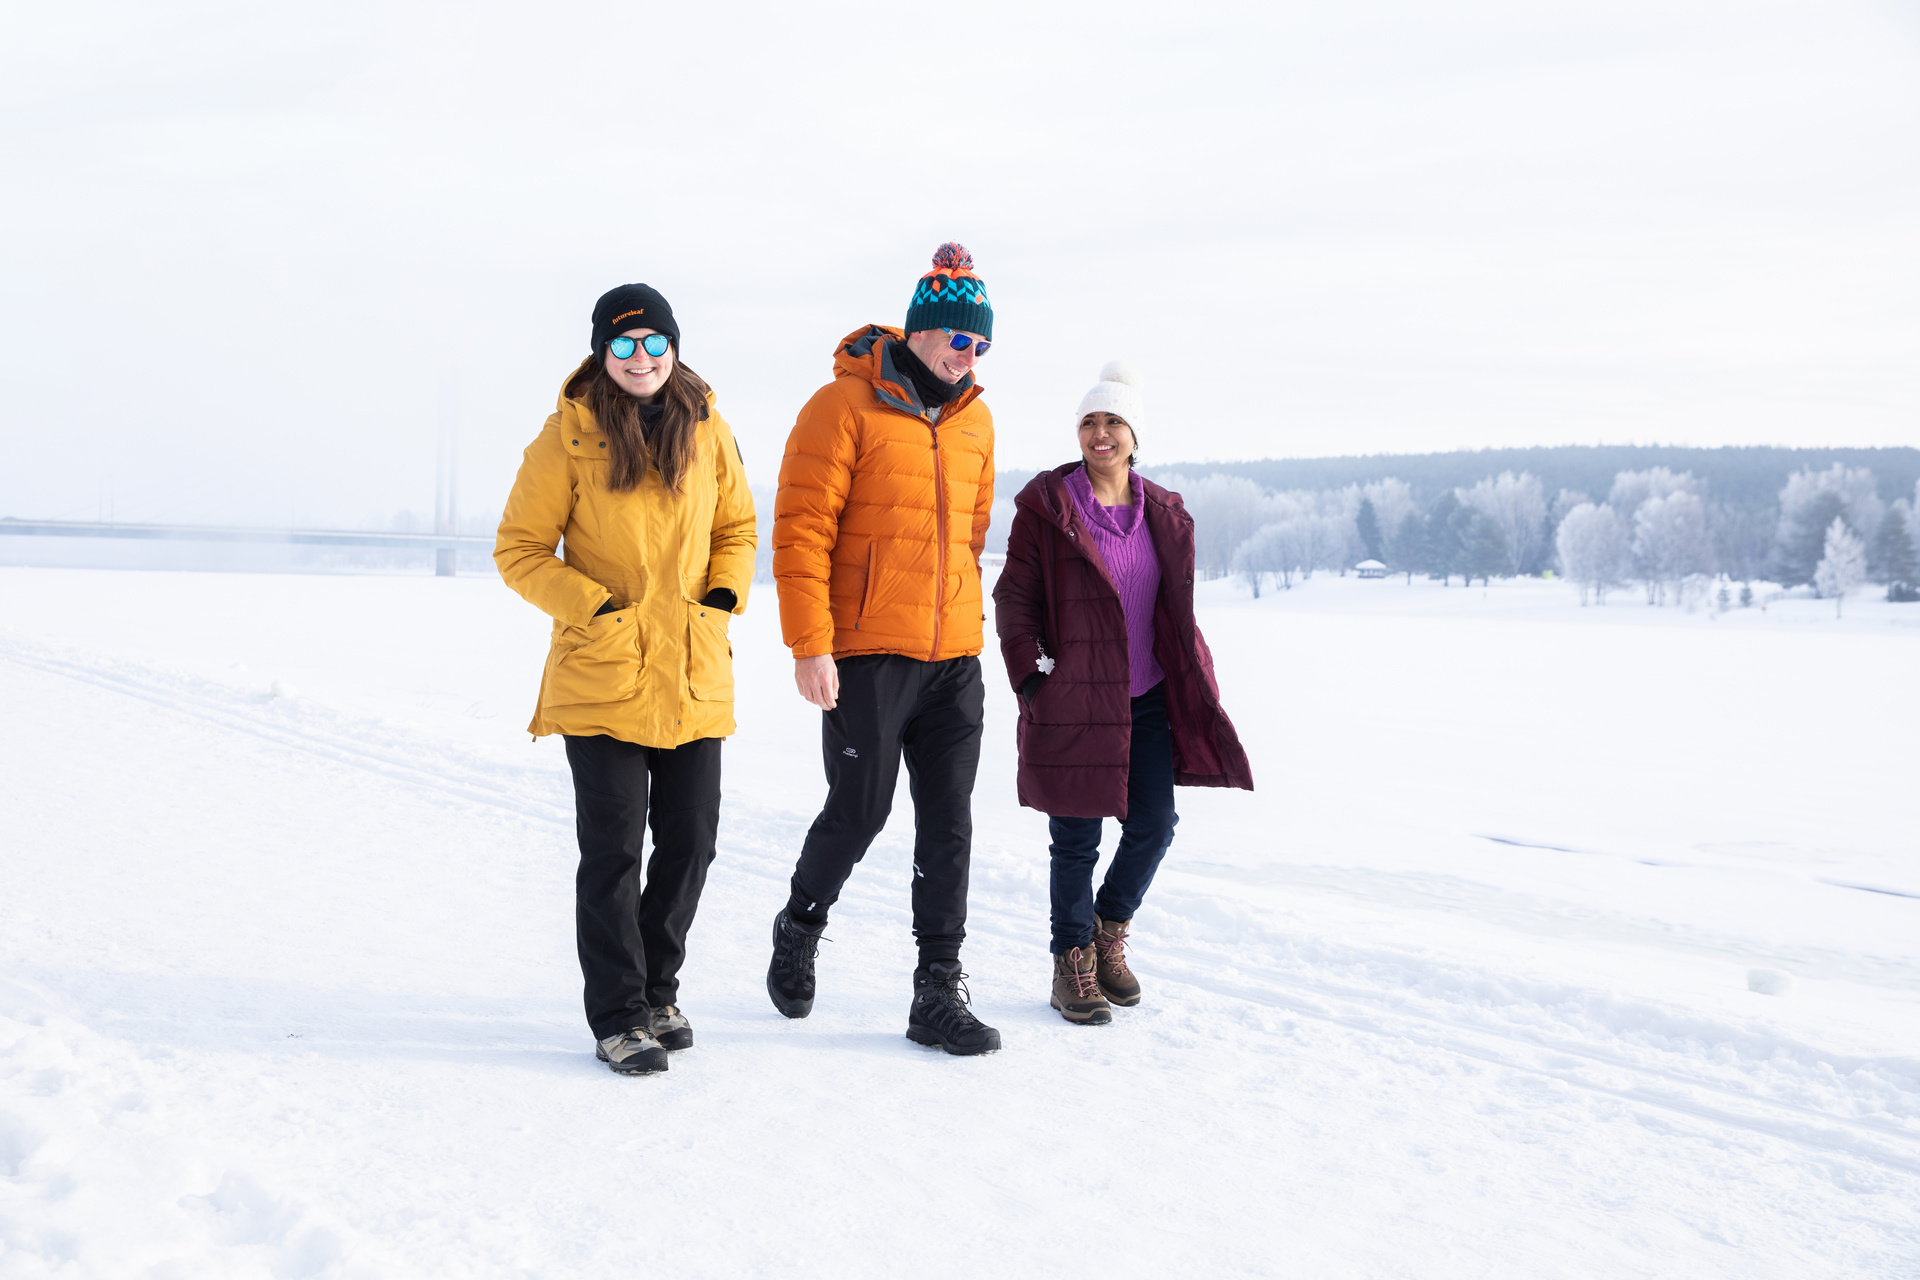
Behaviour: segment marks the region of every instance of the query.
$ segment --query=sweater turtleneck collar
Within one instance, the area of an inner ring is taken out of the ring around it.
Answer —
[[[1144,496],[1142,479],[1136,472],[1129,471],[1128,480],[1133,501],[1131,505],[1110,507],[1102,503],[1094,493],[1084,463],[1067,473],[1066,482],[1069,492],[1090,524],[1097,524],[1115,536],[1126,537],[1141,527]]]

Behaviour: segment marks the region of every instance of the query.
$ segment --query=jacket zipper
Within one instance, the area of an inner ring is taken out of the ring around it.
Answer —
[[[943,466],[938,446],[938,429],[936,423],[930,423],[936,490],[936,574],[934,586],[934,614],[932,644],[929,661],[937,661],[939,653],[947,542],[947,514],[945,496]]]
[[[877,542],[870,542],[866,576],[860,608],[856,618],[855,629],[859,629],[859,625],[870,611],[874,572],[877,566]]]

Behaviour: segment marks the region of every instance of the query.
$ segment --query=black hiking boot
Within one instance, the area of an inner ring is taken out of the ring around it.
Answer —
[[[787,1018],[804,1018],[810,1013],[815,995],[815,960],[825,925],[809,926],[791,918],[784,907],[775,918],[772,931],[773,951],[767,978],[767,990],[776,1009]]]
[[[958,960],[934,962],[914,973],[915,992],[910,1011],[907,1037],[920,1044],[939,1048],[952,1055],[974,1055],[995,1052],[1002,1047],[998,1031],[981,1023],[969,1010],[970,995],[963,984],[966,977]]]

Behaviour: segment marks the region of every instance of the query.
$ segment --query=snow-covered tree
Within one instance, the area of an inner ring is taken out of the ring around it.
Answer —
[[[1360,486],[1360,494],[1373,505],[1384,538],[1390,541],[1400,528],[1407,516],[1418,512],[1418,506],[1410,485],[1399,479],[1390,477]]]
[[[1702,482],[1689,472],[1674,473],[1663,466],[1643,471],[1624,471],[1617,473],[1607,503],[1630,528],[1640,506],[1648,500],[1681,492],[1702,494]]]
[[[1557,563],[1557,537],[1559,528],[1566,515],[1577,506],[1591,503],[1592,499],[1583,491],[1561,489],[1549,506],[1547,523],[1544,535],[1547,560]]]
[[[1293,575],[1298,569],[1309,550],[1303,529],[1316,517],[1295,516],[1286,520],[1262,526],[1235,550],[1232,563],[1233,572],[1248,582],[1255,598],[1259,597],[1262,581],[1268,577],[1278,577],[1283,588],[1291,589]]]
[[[1835,518],[1845,519],[1845,499],[1833,490],[1821,490],[1808,495],[1804,502],[1797,503],[1791,515],[1782,512],[1777,524],[1771,564],[1772,576],[1787,587],[1809,584],[1825,549],[1825,532]]]
[[[1254,599],[1260,599],[1264,579],[1273,571],[1278,559],[1273,553],[1267,534],[1277,526],[1264,526],[1235,549],[1232,561],[1232,573],[1246,582]]]
[[[1437,577],[1448,586],[1453,574],[1462,572],[1466,559],[1466,536],[1467,528],[1475,512],[1461,503],[1455,491],[1449,490],[1442,493],[1430,509],[1425,520],[1424,567],[1430,577]]]
[[[1870,579],[1890,585],[1903,584],[1909,587],[1920,585],[1920,558],[1915,545],[1909,507],[1906,499],[1899,499],[1888,508],[1870,551],[1868,566]]]
[[[1405,574],[1409,586],[1413,573],[1426,571],[1426,554],[1427,540],[1425,519],[1415,510],[1404,515],[1388,543],[1386,561],[1393,572]]]
[[[1634,516],[1632,550],[1635,567],[1647,584],[1649,603],[1657,603],[1671,587],[1679,595],[1684,585],[1713,572],[1713,550],[1703,501],[1694,493],[1676,490],[1663,497],[1650,498],[1641,504]]]
[[[1372,559],[1381,559],[1384,553],[1385,544],[1376,508],[1369,498],[1363,496],[1355,517],[1355,525],[1365,555]]]
[[[1467,517],[1460,538],[1462,554],[1460,568],[1469,586],[1476,577],[1487,583],[1491,576],[1511,576],[1514,568],[1508,545],[1499,525],[1484,513],[1462,506]]]
[[[1236,548],[1232,562],[1232,572],[1246,579],[1257,597],[1262,578],[1269,576],[1279,577],[1282,588],[1290,588],[1295,574],[1310,578],[1314,570],[1344,568],[1348,564],[1349,542],[1353,535],[1353,522],[1344,516],[1311,514],[1294,507],[1291,514],[1263,526]],[[1297,495],[1284,493],[1275,497],[1286,499]],[[1281,502],[1281,509],[1288,509],[1289,503]]]
[[[1549,510],[1549,518],[1556,529],[1568,512],[1581,505],[1590,505],[1594,502],[1589,495],[1582,491],[1562,489],[1556,496]]]
[[[1488,518],[1501,532],[1514,573],[1533,574],[1543,568],[1547,547],[1545,539],[1548,508],[1541,482],[1529,473],[1515,474],[1509,471],[1492,478],[1484,479],[1471,488],[1458,491],[1459,500]]]
[[[1353,553],[1357,539],[1353,521],[1347,517],[1334,515],[1318,515],[1300,518],[1295,523],[1301,543],[1300,567],[1305,577],[1310,577],[1315,568],[1343,571],[1358,559]]]
[[[1827,530],[1823,556],[1814,574],[1815,589],[1822,598],[1833,598],[1836,603],[1836,618],[1840,617],[1844,598],[1860,585],[1865,578],[1866,556],[1864,542],[1848,527],[1844,518],[1836,517]]]
[[[1803,470],[1792,475],[1780,493],[1780,513],[1776,536],[1776,572],[1783,585],[1795,586],[1811,582],[1818,563],[1824,557],[1826,532],[1835,516],[1844,518],[1850,529],[1866,544],[1873,541],[1885,512],[1872,471],[1865,468],[1850,468],[1838,463],[1823,471]]]
[[[1563,574],[1579,586],[1582,606],[1587,604],[1590,591],[1597,603],[1604,604],[1605,592],[1624,581],[1630,566],[1630,548],[1625,526],[1609,504],[1578,504],[1562,517],[1556,536],[1556,547]]]
[[[1714,546],[1714,561],[1719,572],[1742,582],[1750,582],[1764,576],[1772,556],[1777,514],[1770,508],[1755,509],[1734,507],[1716,503],[1709,506],[1708,520]]]
[[[1196,567],[1203,577],[1221,577],[1233,571],[1233,556],[1240,545],[1272,517],[1268,495],[1253,480],[1216,474],[1198,478],[1182,475],[1158,477],[1161,483],[1179,489],[1195,525]]]

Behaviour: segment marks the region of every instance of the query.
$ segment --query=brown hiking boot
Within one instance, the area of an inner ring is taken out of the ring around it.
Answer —
[[[1082,1025],[1098,1025],[1110,1023],[1113,1017],[1108,1002],[1101,994],[1095,973],[1096,961],[1091,947],[1082,947],[1054,957],[1051,1004],[1067,1021]]]
[[[1128,966],[1124,952],[1130,921],[1107,921],[1096,916],[1096,930],[1092,945],[1096,955],[1096,975],[1098,987],[1112,1005],[1131,1007],[1138,1004],[1141,998],[1141,986]]]

